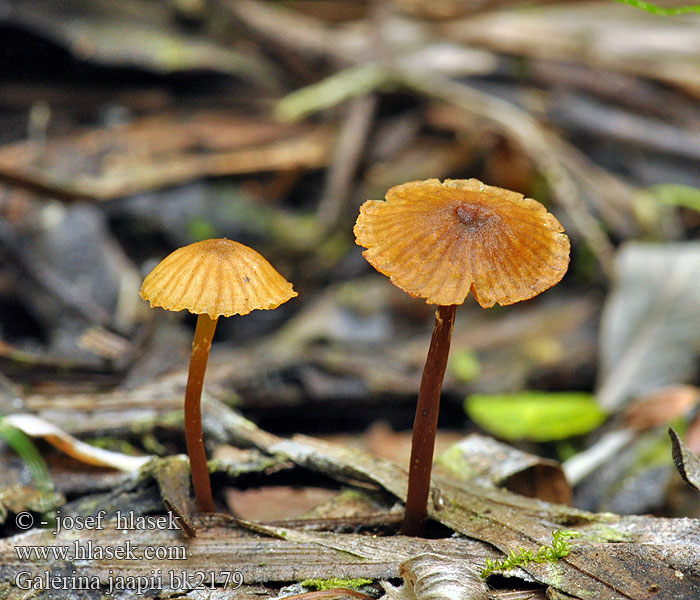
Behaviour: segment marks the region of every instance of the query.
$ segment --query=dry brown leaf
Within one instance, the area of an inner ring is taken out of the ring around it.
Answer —
[[[42,146],[28,140],[0,147],[0,180],[68,198],[83,198],[104,200],[182,183],[203,177],[302,168],[315,168],[327,165],[332,139],[332,131],[326,127],[287,125],[260,119],[213,111],[186,116],[175,114],[144,118],[116,127],[97,129],[81,134],[52,140]]]
[[[697,404],[700,399],[700,390],[694,386],[688,385],[675,385],[661,388],[643,396],[637,399],[626,408],[623,417],[626,426],[639,430],[645,429],[666,423],[688,414]]]

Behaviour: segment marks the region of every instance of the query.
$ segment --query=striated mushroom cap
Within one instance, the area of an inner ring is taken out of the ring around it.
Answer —
[[[386,201],[367,200],[362,206],[354,230],[357,244],[365,247],[364,256],[375,269],[388,276],[393,284],[413,296],[425,298],[427,303],[441,305],[462,304],[470,291],[482,307],[510,304],[533,297],[559,282],[568,268],[570,244],[559,221],[538,202],[513,191],[486,185],[475,179],[441,181],[430,179],[393,186],[386,194]]]
[[[234,241],[226,239],[209,239],[179,248],[162,260],[144,280],[140,294],[143,299],[149,301],[152,307],[160,307],[173,311],[187,310],[196,314],[207,314],[213,318],[237,314],[244,315],[256,309],[273,309],[297,295],[289,282],[273,268],[267,260],[253,249]]]

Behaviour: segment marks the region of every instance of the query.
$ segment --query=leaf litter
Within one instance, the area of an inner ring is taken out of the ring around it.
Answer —
[[[24,439],[46,455],[54,486],[38,490],[39,470],[2,453],[4,534],[0,572],[7,583],[21,568],[12,544],[69,544],[74,531],[57,537],[38,529],[14,537],[10,516],[24,510],[80,516],[132,511],[145,516],[169,511],[185,520],[191,511],[178,410],[186,378],[176,357],[188,350],[179,322],[154,324],[123,300],[136,278],[176,246],[212,236],[250,239],[277,254],[311,300],[269,322],[254,318],[249,330],[233,324],[221,349],[215,349],[205,392],[205,429],[215,457],[210,466],[216,483],[232,493],[301,486],[321,504],[306,514],[259,524],[222,515],[194,518],[188,530],[129,532],[133,544],[189,548],[188,568],[242,569],[246,583],[238,595],[219,589],[191,593],[203,597],[246,597],[276,593],[280,582],[336,577],[382,579],[386,592],[403,598],[447,596],[641,598],[698,596],[697,521],[599,513],[542,501],[558,470],[541,458],[492,446],[478,476],[435,474],[430,508],[435,539],[413,540],[395,535],[405,491],[405,471],[384,459],[305,437],[283,439],[256,427],[230,408],[233,404],[274,430],[331,433],[340,424],[363,428],[378,416],[408,428],[404,413],[414,389],[428,311],[382,288],[359,267],[347,236],[360,203],[405,180],[479,176],[495,185],[532,187],[561,217],[575,248],[574,269],[550,302],[530,303],[515,314],[479,314],[468,304],[454,334],[463,364],[445,379],[444,415],[463,431],[462,399],[470,394],[509,394],[525,389],[590,391],[598,374],[597,398],[610,417],[590,434],[534,444],[515,434],[513,445],[565,459],[577,506],[602,468],[620,507],[646,513],[668,503],[678,490],[673,475],[666,429],[671,424],[697,453],[696,397],[669,392],[676,384],[697,383],[697,306],[692,239],[699,225],[692,198],[696,186],[697,66],[693,64],[692,16],[659,19],[627,7],[537,6],[527,11],[401,1],[376,12],[347,2],[277,5],[248,0],[216,3],[215,19],[198,3],[167,5],[148,14],[139,3],[95,3],[83,14],[34,3],[9,14],[12,35],[36,35],[68,49],[87,82],[97,69],[117,80],[115,92],[86,94],[84,81],[15,81],[0,92],[4,127],[0,152],[3,269],[0,365],[12,380],[0,386],[2,411],[44,419],[43,432],[84,459],[102,448],[81,446],[91,437],[110,446],[123,464],[161,454],[135,472],[89,470],[71,457],[54,454],[43,439]],[[33,252],[37,222],[59,242],[86,240],[67,209],[88,200],[105,234],[66,268],[52,251]],[[505,556],[536,557],[557,530],[577,530],[569,555],[541,563],[524,560],[506,581],[494,577],[471,592],[452,585]],[[80,297],[74,291],[98,278],[83,269],[101,252],[116,269],[109,282]],[[161,73],[193,69],[197,100],[180,93]],[[686,479],[696,481],[694,455],[674,437],[675,459]],[[62,565],[107,580],[107,564],[95,559]],[[274,105],[308,118],[292,126],[271,120]],[[135,65],[149,85],[134,88],[115,66]],[[124,561],[119,572],[148,574],[158,563]],[[79,533],[79,539],[114,546],[113,531]],[[546,473],[527,498],[501,489],[503,484],[524,494],[529,473]],[[330,590],[295,591],[300,598],[344,597]],[[692,496],[682,516],[697,516],[697,496]],[[516,473],[498,471],[505,452]],[[165,44],[178,55],[153,52]],[[573,477],[576,458],[587,460]]]

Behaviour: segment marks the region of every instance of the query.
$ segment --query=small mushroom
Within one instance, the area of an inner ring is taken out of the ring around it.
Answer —
[[[425,298],[427,303],[438,305],[434,329],[421,381],[413,432],[406,509],[401,532],[407,535],[423,535],[427,514],[427,505],[441,388],[447,363],[456,306],[462,304],[470,291],[481,306],[507,305],[533,297],[560,281],[568,267],[570,244],[561,224],[539,202],[512,191],[487,185],[475,180],[431,180],[410,182],[393,187],[386,193],[386,201],[367,200],[362,206],[354,230],[357,244],[367,248],[362,254],[373,267],[390,278],[392,283],[412,296]]]
[[[153,306],[173,311],[187,310],[198,315],[185,394],[185,433],[194,490],[200,512],[212,512],[214,507],[203,439],[200,407],[203,382],[210,349],[218,318],[222,316],[243,315],[257,309],[273,309],[297,295],[290,284],[259,253],[244,245],[228,239],[212,239],[199,242],[177,249],[160,262],[144,280],[140,295]]]

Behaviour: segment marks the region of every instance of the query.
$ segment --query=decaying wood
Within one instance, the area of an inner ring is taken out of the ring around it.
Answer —
[[[627,598],[653,598],[660,588],[672,595],[691,598],[700,593],[700,572],[696,565],[700,552],[699,522],[689,519],[673,520],[644,517],[622,517],[610,514],[599,515],[483,487],[473,483],[464,486],[438,476],[433,478],[434,486],[430,517],[467,536],[484,541],[506,553],[521,547],[535,552],[550,541],[552,530],[559,528],[574,529],[582,534],[569,556],[554,563],[530,563],[522,568],[534,579],[575,597],[608,599]],[[292,440],[283,440],[267,449],[287,456],[295,462],[344,477],[373,481],[400,498],[406,497],[406,473],[391,462],[353,450],[331,446],[299,435]],[[248,429],[252,442],[256,436]],[[635,570],[629,570],[628,559]],[[612,545],[602,540],[619,542]]]
[[[54,535],[50,530],[35,530],[0,542],[0,580],[13,580],[22,569],[39,575],[48,568],[56,573],[76,571],[78,575],[96,575],[105,583],[110,576],[129,575],[148,577],[152,570],[216,573],[216,579],[221,582],[221,572],[236,571],[242,573],[244,583],[295,581],[311,578],[357,578],[386,579],[399,577],[399,562],[421,553],[430,552],[481,563],[487,558],[495,556],[494,552],[472,540],[457,539],[426,540],[396,536],[378,538],[355,534],[308,533],[298,530],[278,528],[279,539],[251,532],[239,526],[197,527],[197,538],[185,539],[178,530],[131,531],[125,534],[115,530],[118,521],[104,519],[103,530],[64,531]],[[46,562],[26,562],[17,557],[15,546],[67,546],[73,549],[75,541],[86,547],[91,543],[92,548],[122,546],[129,540],[136,559],[113,560],[83,559],[58,562],[48,567]],[[170,549],[171,560],[141,560],[146,547]]]
[[[91,559],[58,563],[49,568],[58,571],[67,569],[99,576],[106,583],[111,573],[149,574],[152,569],[215,572],[239,570],[245,582],[290,581],[311,577],[365,577],[383,579],[397,576],[400,562],[427,552],[443,556],[446,562],[467,560],[473,569],[482,566],[487,558],[523,548],[536,552],[540,546],[550,544],[553,530],[562,528],[579,532],[570,554],[553,562],[525,564],[513,574],[550,586],[554,591],[583,599],[640,599],[664,597],[692,598],[700,594],[700,522],[690,519],[661,519],[640,516],[626,517],[610,514],[596,514],[521,496],[473,482],[466,484],[438,475],[434,476],[429,516],[465,537],[428,540],[392,536],[384,537],[312,531],[297,527],[242,523],[232,519],[212,520],[197,527],[197,538],[186,539],[179,530],[136,530],[117,538],[112,523],[100,530],[64,531],[55,535],[45,530],[34,530],[0,542],[0,577],[11,582],[21,569],[39,573],[47,569],[46,562],[26,562],[17,557],[16,546],[71,545],[75,539],[105,547],[129,540],[142,551],[147,547],[175,548],[171,552],[187,552],[187,558],[177,564],[173,558],[163,561]],[[356,450],[335,446],[304,436],[283,439],[260,430],[232,411],[219,408],[218,416],[226,437],[239,445],[252,447],[342,481],[378,485],[403,501],[406,491],[406,472],[394,463]]]
[[[576,598],[635,599],[658,597],[694,597],[700,592],[700,545],[699,522],[689,519],[657,519],[650,517],[623,517],[611,514],[594,514],[517,495],[474,483],[464,484],[439,476],[434,477],[430,516],[468,539],[420,540],[398,536],[378,537],[306,531],[284,526],[253,525],[257,535],[237,527],[198,527],[197,538],[184,541],[179,531],[136,531],[128,533],[133,545],[183,547],[188,550],[187,569],[224,570],[234,565],[248,581],[293,580],[308,577],[396,577],[399,562],[424,551],[451,557],[468,555],[477,567],[494,553],[493,547],[505,553],[522,548],[534,551],[550,542],[553,529],[564,528],[580,532],[570,555],[555,562],[525,564],[522,568],[530,578]],[[233,412],[224,410],[219,416],[230,439],[241,445],[254,446],[266,453],[282,457],[345,482],[362,481],[380,486],[403,500],[406,492],[406,472],[391,462],[356,450],[333,446],[301,435],[287,441],[264,432]],[[14,577],[19,569],[42,570],[41,564],[28,565],[17,558],[14,545],[69,544],[77,532],[53,534],[37,530],[3,541],[0,547],[1,572],[5,579]],[[95,560],[72,565],[75,569],[108,577],[110,569],[128,569],[132,573],[147,573],[155,567],[147,562]],[[107,530],[82,532],[79,539],[98,545],[114,544],[114,531]],[[157,564],[157,568],[173,568],[171,564]]]

